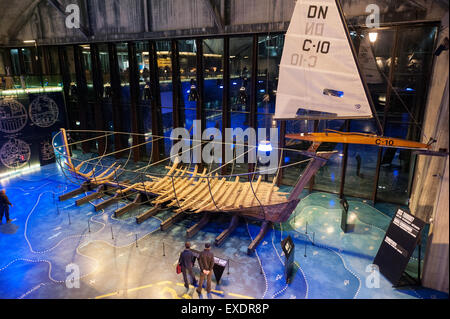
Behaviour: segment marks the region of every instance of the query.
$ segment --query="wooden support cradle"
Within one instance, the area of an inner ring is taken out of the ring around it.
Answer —
[[[149,209],[142,214],[136,217],[136,220],[137,224],[140,224],[152,217],[156,215],[157,213],[161,211],[161,207],[158,205],[155,206]]]
[[[134,208],[139,206],[143,196],[141,193],[138,193],[134,201],[131,203],[117,210],[114,215],[115,215],[116,218],[121,216],[128,212]]]
[[[194,236],[208,223],[210,219],[210,215],[209,213],[205,213],[202,217],[199,222],[194,225],[187,230],[186,233],[187,238],[190,238]]]
[[[106,186],[104,185],[99,185],[95,192],[84,197],[80,199],[79,199],[75,202],[77,206],[80,206],[87,203],[91,201],[102,197],[103,195],[104,197],[104,191],[106,190]]]
[[[252,242],[248,247],[247,253],[248,255],[252,255],[255,251],[256,248],[264,237],[272,225],[272,223],[268,221],[264,221],[262,225],[261,226],[260,232],[258,234]]]
[[[223,231],[215,240],[215,246],[219,247],[231,234],[239,224],[239,216],[238,214],[234,214],[232,218],[228,228]]]

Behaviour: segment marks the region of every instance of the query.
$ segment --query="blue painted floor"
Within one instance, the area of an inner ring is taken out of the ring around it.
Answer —
[[[449,298],[446,294],[419,287],[396,289],[381,275],[379,288],[369,288],[366,283],[368,275],[367,268],[373,260],[397,206],[378,203],[375,208],[367,202],[356,198],[349,199],[352,231],[344,235],[340,229],[340,210],[337,196],[324,193],[306,194],[288,221],[274,226],[264,239],[254,256],[246,256],[247,247],[259,231],[259,224],[243,221],[221,248],[212,248],[216,256],[229,260],[230,268],[225,270],[221,284],[213,282],[213,294],[198,296],[192,287],[187,291],[183,286],[181,276],[175,273],[175,265],[183,246],[186,229],[199,220],[199,216],[192,216],[177,223],[164,233],[159,230],[160,222],[171,215],[171,211],[164,211],[140,225],[136,224],[134,217],[143,211],[135,210],[119,218],[114,218],[114,211],[127,203],[123,201],[96,213],[92,205],[98,201],[77,207],[74,202],[85,194],[63,202],[58,202],[58,196],[78,187],[68,181],[56,165],[46,166],[35,172],[2,180],[2,185],[14,206],[11,210],[12,224],[0,224],[0,298],[212,298],[270,298],[297,299],[311,298],[342,299],[360,298],[365,299],[390,298],[394,299]],[[191,240],[196,249],[200,250],[204,242],[211,242],[228,226],[229,216],[218,216]],[[284,258],[280,244],[290,234],[296,246],[295,257],[295,275],[292,284],[286,285],[284,275]],[[70,279],[78,271],[80,287],[72,287]],[[408,267],[413,273],[417,265],[417,252]]]

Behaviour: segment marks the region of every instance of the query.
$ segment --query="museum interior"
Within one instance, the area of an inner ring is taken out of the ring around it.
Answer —
[[[0,299],[448,299],[449,285],[449,61],[448,0],[91,0],[0,0],[0,190]],[[184,281],[185,266],[178,267],[186,242],[190,242],[194,277],[206,276],[212,283],[199,294],[198,283]],[[204,275],[205,243],[214,256],[211,275]]]

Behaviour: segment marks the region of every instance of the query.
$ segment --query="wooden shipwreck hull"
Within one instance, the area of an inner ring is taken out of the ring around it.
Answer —
[[[334,152],[317,152],[319,144],[315,143],[306,152],[298,151],[309,158],[309,163],[290,193],[282,192],[277,185],[278,173],[271,183],[263,181],[263,175],[259,172],[228,176],[220,176],[204,169],[200,172],[199,166],[183,165],[176,158],[170,167],[166,166],[167,172],[158,176],[144,173],[138,169],[134,171],[125,169],[126,164],[122,167],[116,163],[106,166],[94,164],[92,159],[72,164],[76,159],[72,158],[65,131],[61,129],[62,146],[55,148],[59,154],[61,168],[79,184],[79,188],[58,197],[62,201],[89,192],[86,196],[76,201],[77,206],[92,202],[96,212],[124,199],[130,200],[127,205],[117,209],[114,213],[117,218],[132,210],[145,204],[151,205],[137,217],[135,221],[139,224],[169,207],[174,214],[162,222],[159,228],[163,231],[170,227],[178,220],[190,214],[202,214],[200,220],[185,232],[188,239],[193,236],[210,221],[212,216],[226,213],[232,217],[229,225],[216,239],[215,245],[221,245],[237,226],[241,218],[262,221],[261,229],[248,248],[249,255],[253,252],[274,223],[282,223],[288,220],[300,201],[299,197],[302,191],[320,168],[325,165],[329,158]],[[125,171],[135,174],[133,180],[138,182],[119,180],[118,176]],[[107,199],[95,203],[91,201],[104,198],[107,194]],[[106,155],[97,157],[101,159]]]
[[[141,182],[131,184],[117,179],[117,171],[122,167],[114,163],[107,167],[101,167],[98,173],[96,164],[89,172],[81,172],[82,168],[89,160],[81,162],[77,166],[73,164],[64,129],[62,131],[64,154],[64,162],[62,166],[74,177],[83,181],[84,188],[97,189],[96,194],[92,194],[86,197],[84,203],[92,199],[100,198],[107,188],[115,189],[113,197],[99,205],[99,209],[126,196],[130,193],[139,194],[128,207],[136,207],[145,198],[145,202],[150,203],[157,207],[162,206],[172,208],[175,214],[188,213],[192,214],[207,213],[230,213],[274,223],[285,222],[289,217],[299,202],[298,198],[300,193],[314,175],[327,161],[334,152],[316,152],[318,145],[313,145],[307,154],[311,156],[311,160],[291,193],[281,192],[276,184],[277,178],[274,178],[272,183],[262,181],[263,175],[253,174],[245,174],[245,182],[240,181],[242,176],[221,176],[210,173],[205,169],[200,173],[197,164],[191,172],[191,165],[183,167],[177,157],[171,167],[166,167],[167,173],[161,176],[141,175]]]

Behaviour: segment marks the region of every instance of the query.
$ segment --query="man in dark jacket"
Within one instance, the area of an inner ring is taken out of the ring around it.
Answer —
[[[9,217],[9,204],[11,207],[13,206],[11,202],[9,200],[5,192],[6,191],[2,189],[1,191],[0,189],[0,224],[2,223],[4,214],[6,215],[6,219],[7,223],[10,223],[11,221]]]
[[[181,265],[181,269],[183,274],[183,278],[185,283],[185,287],[189,290],[189,283],[188,279],[187,274],[189,274],[192,280],[194,286],[197,282],[192,268],[194,263],[194,258],[192,253],[190,249],[190,243],[186,241],[185,245],[185,249],[181,254],[179,260],[179,264]]]
[[[214,256],[212,252],[210,250],[210,244],[206,242],[204,251],[201,252],[198,259],[199,264],[201,272],[200,275],[199,284],[197,290],[198,293],[201,294],[203,283],[206,277],[207,285],[207,293],[211,293],[211,286],[212,272],[214,265]]]

